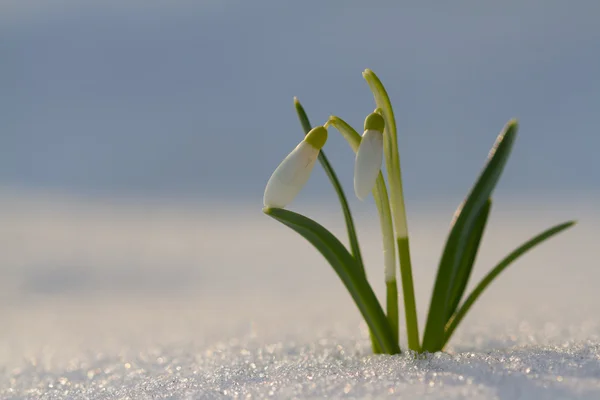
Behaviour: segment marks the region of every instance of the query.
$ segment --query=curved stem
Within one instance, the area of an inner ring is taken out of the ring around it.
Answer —
[[[384,152],[390,192],[391,209],[398,248],[403,291],[405,306],[405,315],[407,327],[408,347],[414,351],[420,351],[416,305],[409,247],[407,221],[403,192],[399,154],[398,149],[396,125],[392,106],[388,95],[382,83],[372,70],[367,69],[363,72],[363,76],[367,82],[374,96],[376,104],[385,120],[384,145]]]

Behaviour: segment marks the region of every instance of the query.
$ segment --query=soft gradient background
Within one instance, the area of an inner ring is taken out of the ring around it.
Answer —
[[[353,353],[368,354],[368,335],[354,306],[324,259],[297,235],[261,214],[263,187],[275,167],[303,136],[291,100],[298,95],[315,125],[335,113],[358,128],[375,104],[360,72],[369,67],[381,77],[395,106],[411,236],[419,317],[423,323],[437,263],[452,213],[474,181],[498,132],[511,117],[520,119],[520,131],[514,151],[496,192],[493,212],[471,286],[502,256],[539,230],[568,219],[579,219],[579,225],[520,260],[486,293],[456,333],[451,350],[473,352],[486,359],[489,350],[525,346],[525,361],[459,368],[446,387],[430,389],[430,364],[402,368],[384,366],[380,375],[397,385],[408,378],[416,394],[438,390],[439,399],[474,383],[466,393],[513,398],[519,393],[535,398],[597,398],[598,392],[598,236],[600,232],[600,134],[600,1],[416,2],[322,2],[138,0],[0,0],[0,371],[0,398],[37,398],[79,388],[73,398],[127,397],[155,391],[153,397],[184,398],[183,392],[222,394],[230,390],[268,395],[268,378],[299,393],[336,396],[355,379],[351,373],[339,375],[340,386],[313,392],[306,380],[304,354],[326,360],[318,380],[327,386],[339,360],[326,358],[335,343],[343,343],[360,372],[364,362]],[[379,231],[372,198],[361,204],[352,194],[353,153],[333,128],[326,149],[349,195],[369,275],[379,295],[383,295]],[[291,208],[314,217],[345,239],[344,227],[336,198],[319,166]],[[272,365],[291,375],[258,378],[248,369],[248,349],[257,349],[251,360],[278,349]],[[184,392],[172,386],[172,376],[185,377]],[[380,382],[373,383],[376,395],[388,389]],[[581,342],[593,350],[577,353]],[[556,345],[549,357],[543,346]]]
[[[360,72],[367,67],[377,72],[389,91],[397,113],[407,196],[411,204],[432,200],[459,199],[470,185],[497,133],[509,118],[519,118],[522,132],[498,194],[571,198],[597,193],[600,171],[596,155],[599,146],[600,60],[600,4],[595,1],[509,1],[491,5],[473,1],[442,4],[431,2],[342,2],[148,1],[4,0],[0,5],[0,133],[0,182],[4,188],[38,189],[79,195],[231,201],[259,206],[264,184],[283,156],[295,145],[301,134],[292,105],[293,96],[299,96],[315,124],[324,122],[330,114],[338,115],[360,128],[365,115],[373,109],[373,101]],[[351,182],[352,154],[334,131],[327,148],[345,183]],[[331,199],[324,177],[316,176],[301,199]]]
[[[538,230],[565,219],[578,218],[581,226],[539,251],[539,271],[564,271],[557,282],[587,288],[597,257],[593,245],[584,246],[599,232],[597,202],[600,197],[599,127],[600,81],[600,2],[510,1],[499,3],[455,2],[451,5],[429,2],[340,2],[44,1],[6,0],[0,3],[0,249],[0,278],[5,306],[65,297],[148,294],[162,300],[185,293],[214,292],[201,306],[217,307],[218,299],[254,298],[262,294],[311,296],[316,286],[343,291],[324,261],[301,239],[261,214],[263,186],[274,168],[302,137],[291,99],[298,95],[314,123],[323,123],[330,114],[339,115],[358,127],[375,105],[360,72],[367,67],[377,72],[389,90],[397,115],[402,162],[419,289],[421,315],[425,310],[437,259],[451,214],[476,176],[496,135],[508,119],[518,117],[522,126],[513,155],[498,188],[491,228],[499,231],[490,248],[496,258]],[[323,218],[344,237],[336,198],[320,168],[291,208]],[[381,274],[377,226],[371,199],[362,204],[350,196],[351,205],[362,226],[363,247],[374,276]],[[352,189],[353,154],[334,129],[326,148],[346,188]],[[289,255],[309,266],[289,277]]]

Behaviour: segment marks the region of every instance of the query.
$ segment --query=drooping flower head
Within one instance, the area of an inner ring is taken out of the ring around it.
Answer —
[[[364,200],[372,190],[375,184],[378,175],[381,169],[383,154],[383,134],[385,126],[384,118],[378,113],[374,112],[367,116],[365,120],[363,136],[356,154],[354,177],[354,187],[356,196],[361,200]]]
[[[272,208],[283,208],[290,204],[307,182],[321,149],[327,141],[327,129],[321,125],[312,129],[296,147],[280,164],[275,170],[269,180],[266,186],[264,196],[264,206]]]

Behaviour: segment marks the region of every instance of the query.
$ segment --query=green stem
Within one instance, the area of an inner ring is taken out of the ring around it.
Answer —
[[[412,274],[412,270],[409,246],[409,240],[407,236],[403,238],[398,238],[398,249],[401,269],[400,268],[405,308],[405,315],[407,327],[407,336],[409,349],[420,353],[418,325],[414,288]]]
[[[395,340],[399,342],[399,318],[398,299],[398,295],[397,282],[395,279],[386,282],[386,306],[387,318],[393,331]]]
[[[420,351],[415,298],[408,238],[407,222],[401,175],[400,159],[398,149],[396,124],[393,109],[388,95],[382,83],[372,70],[367,69],[363,72],[363,76],[367,82],[373,94],[377,106],[385,120],[384,143],[384,153],[389,185],[391,209],[398,248],[403,291],[409,348],[414,351]]]
[[[387,316],[394,331],[396,340],[399,341],[399,318],[398,293],[396,275],[395,245],[393,228],[390,208],[388,194],[382,174],[380,172],[373,192],[380,219],[380,224],[382,232],[384,263],[384,274],[386,285]]]

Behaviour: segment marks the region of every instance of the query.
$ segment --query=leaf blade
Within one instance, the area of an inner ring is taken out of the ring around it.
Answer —
[[[452,288],[450,299],[450,305],[447,312],[446,323],[456,310],[462,298],[470,277],[479,248],[481,241],[488,219],[491,208],[491,199],[488,199],[485,205],[478,215],[468,237],[467,244],[455,278],[455,283]]]
[[[487,288],[496,277],[515,261],[530,250],[548,239],[569,228],[574,225],[577,221],[569,221],[554,226],[533,237],[513,251],[503,259],[484,277],[471,293],[460,308],[448,323],[445,329],[445,334],[444,345],[448,342],[456,328],[473,305],[486,288]]]
[[[389,354],[396,354],[400,352],[400,348],[394,338],[394,333],[371,287],[364,276],[358,269],[356,261],[339,240],[325,228],[311,219],[288,210],[273,208],[264,208],[263,212],[289,227],[301,235],[313,245],[328,261],[343,283],[354,300],[362,315],[382,350]]]
[[[432,296],[423,341],[423,350],[433,352],[441,350],[444,340],[444,330],[447,320],[450,295],[460,263],[467,244],[467,240],[477,216],[492,193],[500,177],[511,152],[517,130],[517,124],[515,120],[511,120],[506,125],[503,130],[498,136],[494,145],[489,153],[487,162],[464,202],[457,212],[447,239],[445,248],[440,262]]]

